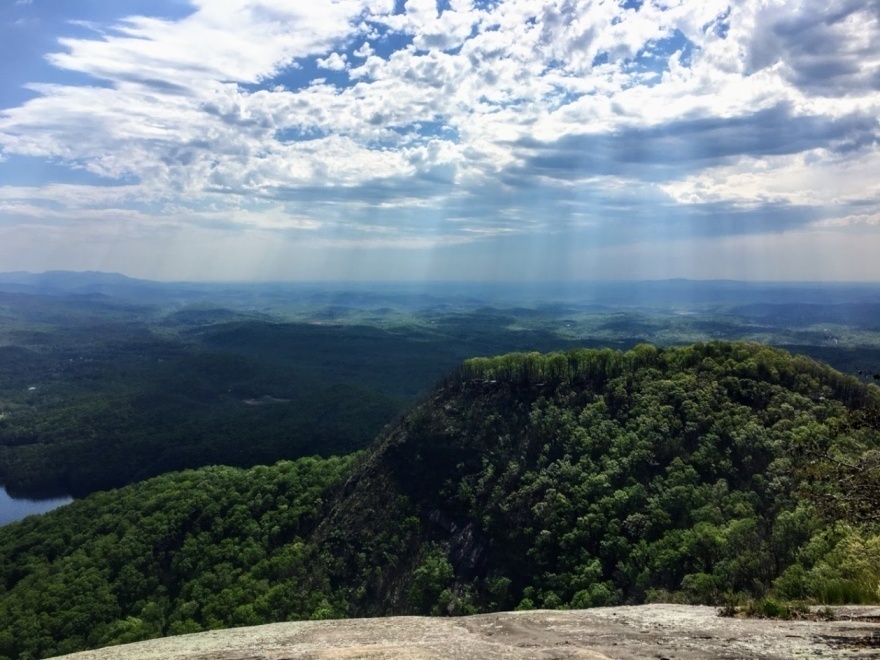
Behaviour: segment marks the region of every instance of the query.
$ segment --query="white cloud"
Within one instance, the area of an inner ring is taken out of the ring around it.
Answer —
[[[869,201],[880,207],[880,148],[875,146],[856,154],[836,154],[825,149],[816,149],[786,156],[743,157],[733,164],[706,169],[695,175],[661,186],[678,203],[691,204],[730,202],[741,205],[782,204],[822,207],[838,206]]]
[[[817,229],[850,228],[871,228],[880,226],[880,212],[868,214],[856,214],[824,219],[814,223],[810,226]]]
[[[358,240],[354,226],[383,226],[388,240],[422,248],[441,239],[428,234],[436,214],[456,215],[464,198],[480,199],[482,215],[441,240],[454,243],[484,236],[537,231],[530,208],[516,208],[502,229],[491,222],[510,210],[510,199],[546,196],[549,215],[575,213],[554,195],[563,186],[588,179],[616,200],[623,180],[627,190],[660,188],[675,205],[722,204],[738,207],[778,204],[819,208],[877,202],[880,157],[871,140],[879,131],[862,123],[853,145],[812,144],[783,153],[757,148],[706,156],[714,145],[699,143],[706,122],[738,122],[743,131],[762,114],[784,106],[792,120],[804,117],[827,122],[880,115],[880,23],[871,3],[764,0],[686,2],[646,0],[639,11],[625,10],[618,3],[577,0],[504,0],[479,6],[469,0],[407,0],[402,13],[394,14],[395,0],[340,0],[320,4],[285,0],[197,0],[192,14],[178,21],[134,16],[116,25],[95,26],[101,34],[60,41],[61,50],[47,57],[58,68],[92,77],[93,83],[31,84],[38,97],[0,112],[0,159],[22,155],[51,160],[126,183],[120,187],[76,186],[0,187],[6,215],[50,218],[45,209],[80,222],[86,210],[108,211],[132,224],[179,206],[181,223],[211,222],[235,229],[309,231],[326,241],[331,228],[343,234],[337,241]],[[694,152],[638,155],[647,146],[630,136],[690,131],[693,139],[655,143],[685,145]],[[328,71],[346,71],[352,82],[344,85],[302,78],[306,60]],[[563,148],[567,140],[594,137],[628,154],[592,153]],[[598,157],[633,166],[627,173],[596,165]],[[590,213],[588,227],[606,227],[614,220]],[[648,155],[676,166],[650,168]],[[406,43],[390,54],[389,43]],[[392,214],[378,225],[375,214]]]
[[[333,52],[326,58],[317,58],[317,65],[321,68],[336,71],[341,71],[346,69],[347,65],[346,61],[347,57],[345,54],[341,55],[337,52]]]
[[[374,54],[375,52],[373,48],[369,42],[364,42],[361,47],[353,51],[353,56],[363,59],[367,58]]]
[[[272,75],[298,58],[325,53],[334,44],[357,33],[357,25],[364,16],[380,16],[390,10],[389,1],[341,0],[331,3],[304,3],[279,0],[232,0],[220,3],[209,0],[198,0],[195,14],[178,21],[172,21],[141,17],[132,17],[109,30],[106,39],[61,39],[67,51],[51,55],[49,60],[57,66],[112,81],[159,81],[178,84],[188,89],[209,88],[218,81],[254,82]]]

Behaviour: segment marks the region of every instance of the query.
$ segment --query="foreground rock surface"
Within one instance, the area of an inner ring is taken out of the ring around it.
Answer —
[[[835,621],[779,621],[719,618],[714,607],[670,605],[650,605],[570,611],[535,611],[499,613],[456,618],[391,617],[386,618],[284,623],[179,636],[63,656],[71,660],[166,660],[199,659],[222,660],[315,658],[510,659],[663,659],[676,660],[761,658],[766,660],[821,657],[880,658],[880,607],[837,607]]]

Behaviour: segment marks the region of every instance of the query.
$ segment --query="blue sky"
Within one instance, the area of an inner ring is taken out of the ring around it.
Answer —
[[[1,0],[0,13],[0,270],[99,269],[158,279],[572,280],[686,277],[780,280],[879,280],[880,268],[880,6],[872,0],[647,0],[643,2],[560,0],[87,0]]]

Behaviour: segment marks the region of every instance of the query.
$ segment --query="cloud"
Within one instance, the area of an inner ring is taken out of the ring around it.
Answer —
[[[833,153],[847,152],[874,145],[879,137],[876,117],[854,115],[838,118],[796,114],[790,104],[784,103],[770,109],[731,118],[712,117],[675,121],[647,128],[624,128],[612,133],[571,135],[546,144],[533,139],[518,140],[517,146],[530,154],[521,166],[521,173],[529,175],[535,172],[562,178],[582,178],[589,175],[636,176],[644,180],[667,180],[685,172],[717,166],[735,157],[750,156],[754,161],[785,154],[800,154],[822,147]]]
[[[326,58],[317,58],[317,65],[321,68],[337,71],[341,71],[346,69],[347,65],[346,61],[347,57],[345,54],[341,55],[339,53],[333,52]]]
[[[85,211],[117,213],[123,227],[151,215],[186,226],[202,222],[218,231],[289,231],[341,247],[378,233],[364,247],[466,245],[546,232],[601,246],[636,241],[640,235],[670,240],[691,236],[778,233],[836,218],[880,213],[877,185],[880,102],[880,14],[875,3],[764,0],[681,2],[647,0],[637,8],[576,0],[406,0],[340,0],[327,4],[279,0],[195,0],[191,14],[176,20],[134,15],[111,25],[94,22],[86,36],[61,36],[47,60],[69,79],[28,85],[36,97],[0,111],[0,156],[25,155],[89,172],[125,185],[62,187],[47,181],[0,190],[7,218],[42,217],[81,223]]]
[[[770,66],[780,66],[783,77],[797,87],[811,93],[826,95],[853,95],[880,89],[878,66],[880,62],[880,4],[858,0],[800,0],[796,13],[780,1],[768,3],[755,11],[752,30],[746,41],[746,71],[753,72]]]
[[[682,204],[726,202],[737,205],[749,205],[775,203],[809,206],[820,208],[875,205],[880,204],[880,180],[876,177],[880,167],[880,150],[873,147],[854,152],[836,153],[823,147],[789,155],[758,158],[751,156],[744,156],[730,164],[710,168],[661,186],[675,201]]]

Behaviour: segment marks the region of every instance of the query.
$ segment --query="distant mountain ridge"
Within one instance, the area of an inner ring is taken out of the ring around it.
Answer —
[[[56,270],[39,273],[20,271],[0,273],[0,291],[12,293],[28,293],[46,295],[102,294],[117,297],[126,297],[135,296],[140,292],[162,288],[163,284],[146,280],[132,278],[121,274],[96,271],[72,271]]]
[[[253,310],[275,305],[286,306],[296,300],[300,306],[320,308],[320,316],[331,322],[344,317],[348,310],[380,309],[386,312],[392,308],[415,309],[443,308],[451,302],[466,308],[478,308],[486,305],[486,299],[502,300],[506,298],[520,299],[518,287],[479,284],[426,284],[430,292],[409,283],[331,282],[163,282],[132,278],[121,274],[96,271],[71,271],[58,270],[39,273],[20,271],[0,273],[0,293],[22,294],[60,298],[72,298],[101,296],[129,303],[160,306],[219,305],[239,310]],[[617,300],[627,300],[618,292],[611,292]],[[471,295],[479,291],[483,297]]]
[[[154,283],[150,281],[129,277],[120,273],[99,271],[76,271],[54,270],[37,273],[25,271],[17,271],[0,273],[0,282],[60,287],[74,287],[105,284],[134,283]]]
[[[316,304],[342,307],[380,307],[387,304],[402,304],[406,307],[426,308],[454,302],[465,307],[477,308],[491,301],[505,305],[575,303],[581,306],[642,307],[646,308],[681,305],[708,305],[817,304],[880,303],[880,283],[796,282],[763,282],[724,280],[689,280],[683,279],[631,281],[509,282],[345,282],[251,281],[245,282],[157,281],[133,278],[119,273],[54,270],[41,273],[21,271],[0,273],[0,291],[49,295],[98,293],[121,298],[139,298],[152,302],[172,300],[199,301],[228,295],[239,300],[263,296],[294,297]]]

